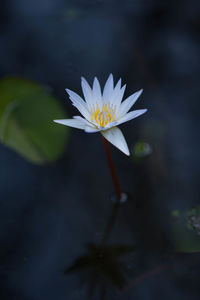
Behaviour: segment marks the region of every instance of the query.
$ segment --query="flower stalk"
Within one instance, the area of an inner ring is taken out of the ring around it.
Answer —
[[[121,194],[121,190],[119,180],[117,174],[112,158],[110,150],[110,147],[108,142],[102,135],[105,151],[107,160],[111,175],[115,191],[116,195],[118,201],[120,201],[122,193]]]

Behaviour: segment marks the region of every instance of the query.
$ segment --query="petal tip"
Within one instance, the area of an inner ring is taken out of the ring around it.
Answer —
[[[82,82],[86,82],[86,79],[82,76],[81,75],[81,80]]]
[[[60,124],[64,125],[63,124],[63,121],[66,119],[57,119],[52,121],[55,123]]]
[[[112,73],[109,74],[109,75],[106,83],[111,86],[113,87],[114,82],[114,78]]]
[[[126,148],[120,150],[125,154],[125,155],[130,156],[130,152],[127,145],[126,144]]]
[[[139,90],[138,93],[140,93],[140,96],[143,92],[143,88]]]
[[[126,88],[126,84],[125,84],[121,87],[121,91],[123,91],[124,92]]]
[[[99,83],[97,76],[95,76],[93,82],[93,86],[96,82],[96,84],[100,84]]]
[[[130,156],[130,151],[128,150],[125,154],[128,156]]]
[[[66,88],[65,90],[68,95],[69,97],[71,93],[72,95],[72,91],[70,89]]]

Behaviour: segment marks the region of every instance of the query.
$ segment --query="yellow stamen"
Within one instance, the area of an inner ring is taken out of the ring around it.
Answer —
[[[91,113],[91,117],[92,121],[96,121],[96,122],[99,126],[104,127],[111,122],[113,122],[115,118],[115,109],[113,105],[111,104],[103,104],[102,109],[100,109],[98,105],[97,105],[95,109],[93,109]]]

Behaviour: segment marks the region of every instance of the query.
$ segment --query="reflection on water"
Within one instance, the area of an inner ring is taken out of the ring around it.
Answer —
[[[101,243],[97,244],[93,244],[89,243],[86,247],[87,251],[86,253],[78,257],[72,264],[72,265],[65,270],[65,274],[69,274],[73,272],[79,272],[80,278],[82,283],[88,286],[88,291],[89,297],[93,296],[95,289],[99,290],[100,299],[105,299],[106,291],[113,287],[121,289],[125,286],[126,282],[126,275],[128,272],[128,268],[126,263],[121,260],[121,257],[125,256],[130,253],[134,251],[134,246],[120,244],[110,245],[108,241],[116,220],[118,211],[119,211],[121,204],[120,202],[116,202],[113,206],[113,208],[105,230],[103,236]]]
[[[133,251],[134,247],[123,245],[109,245],[101,244],[103,245],[87,244],[87,253],[77,258],[73,264],[68,268],[66,269],[65,274],[80,271],[81,282],[88,286],[89,296],[93,296],[95,288],[99,290],[101,300],[104,299],[107,290],[108,290],[114,286],[115,287],[121,289],[125,286],[126,282],[126,278],[125,276],[128,271],[126,264],[120,261],[120,257],[125,255]]]

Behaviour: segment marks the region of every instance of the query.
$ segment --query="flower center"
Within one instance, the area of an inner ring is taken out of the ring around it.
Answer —
[[[91,113],[91,117],[92,121],[96,121],[96,122],[99,126],[104,127],[108,124],[114,121],[115,117],[115,107],[111,104],[105,104],[101,107],[103,108],[101,110],[98,105],[97,105],[95,109],[93,109]]]

